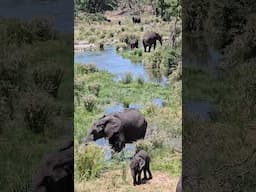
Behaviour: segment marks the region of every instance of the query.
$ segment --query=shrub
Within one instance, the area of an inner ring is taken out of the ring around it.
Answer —
[[[53,69],[48,69],[38,68],[40,69],[36,69],[33,73],[33,78],[36,85],[39,89],[47,91],[50,94],[55,97],[57,97],[58,91],[63,78],[63,73],[64,75],[63,69],[59,68]]]
[[[103,164],[104,156],[104,151],[99,147],[95,145],[89,145],[85,147],[83,146],[78,147],[78,148],[75,153],[75,171],[77,179],[80,180],[86,179],[87,180],[91,178],[98,177],[103,167],[102,162]]]
[[[131,83],[133,79],[132,77],[132,73],[128,72],[127,72],[123,78],[122,81],[122,83],[127,84]]]
[[[90,36],[88,40],[90,44],[91,43],[95,43],[97,39],[97,36]]]
[[[84,107],[87,109],[85,110],[92,112],[90,111],[94,111],[93,110],[96,106],[96,104],[97,100],[95,96],[91,95],[86,95],[88,96],[85,96],[83,100],[84,104]]]
[[[132,101],[131,102],[131,98],[130,98],[127,97],[123,98],[121,102],[124,106],[124,108],[129,108],[130,105]]]
[[[30,22],[31,30],[35,36],[36,39],[42,41],[50,40],[51,39],[55,38],[55,35],[53,29],[53,24],[51,20],[47,18],[35,18]]]
[[[79,74],[83,74],[81,75],[85,74],[97,72],[98,70],[95,64],[90,64],[84,65],[80,64],[76,64],[75,67],[76,73]]]
[[[101,85],[94,83],[96,84],[92,84],[88,85],[88,90],[93,94],[98,97],[99,96],[100,86]]]
[[[50,116],[51,110],[52,112],[51,106],[48,101],[47,96],[44,94],[35,94],[31,92],[32,93],[28,93],[24,98],[26,98],[27,99],[23,101],[24,105],[24,120],[30,130],[34,133],[45,133],[45,129]]]
[[[136,151],[143,150],[147,151],[148,152],[150,156],[152,156],[153,148],[153,146],[151,142],[147,140],[139,140],[138,142],[137,140],[136,147]]]
[[[143,85],[144,83],[144,78],[143,77],[139,77],[137,78],[137,82],[139,85]]]

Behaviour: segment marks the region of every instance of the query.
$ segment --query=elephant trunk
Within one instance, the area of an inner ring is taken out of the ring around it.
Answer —
[[[87,137],[82,139],[82,144],[86,146],[87,145],[91,142],[93,141],[93,137],[89,135]]]

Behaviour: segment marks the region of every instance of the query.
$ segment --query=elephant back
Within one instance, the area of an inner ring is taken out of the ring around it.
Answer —
[[[135,140],[139,139],[144,138],[146,132],[147,126],[147,122],[143,115],[140,111],[132,109],[131,109],[118,114],[118,119],[119,117],[122,123],[122,128],[126,137],[127,140]]]

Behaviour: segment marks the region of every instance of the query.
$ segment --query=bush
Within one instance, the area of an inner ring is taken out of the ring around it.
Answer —
[[[85,110],[92,112],[90,111],[94,111],[93,110],[96,106],[97,99],[96,97],[92,95],[87,95],[89,96],[85,96],[83,100],[84,104],[84,107],[87,109]]]
[[[144,78],[143,77],[139,77],[137,78],[137,82],[139,85],[143,85],[144,83]]]
[[[124,108],[129,108],[130,105],[132,101],[131,102],[131,98],[130,98],[127,97],[123,98],[121,102],[124,106]]]
[[[31,92],[32,93],[29,93],[23,97],[27,99],[23,101],[24,105],[24,120],[30,130],[34,133],[40,133],[44,134],[45,133],[45,129],[47,124],[52,110],[51,106],[48,101],[47,96],[44,94],[35,94]]]
[[[31,29],[37,40],[44,41],[56,38],[53,30],[53,24],[51,20],[47,18],[35,18],[31,21],[30,26],[31,24]]]
[[[92,84],[88,85],[88,90],[93,94],[98,97],[99,96],[100,86],[99,84]]]
[[[153,147],[152,143],[150,141],[146,140],[139,140],[136,144],[136,151],[143,150],[147,151],[149,154],[149,155],[151,154],[152,156]]]
[[[82,74],[80,75],[91,73],[97,72],[98,70],[95,64],[89,64],[85,65],[79,64],[75,64],[75,69],[77,74]]]
[[[95,43],[97,39],[97,36],[90,36],[88,40],[90,44],[91,43]]]
[[[83,146],[78,147],[78,148],[75,153],[75,171],[77,179],[80,180],[86,179],[87,180],[96,177],[98,177],[103,167],[102,162],[103,164],[104,156],[104,151],[99,147],[95,145],[89,145],[85,147]]]
[[[63,78],[63,73],[64,75],[63,69],[59,68],[53,69],[46,70],[48,69],[38,68],[40,69],[36,69],[33,73],[33,78],[36,85],[39,89],[47,91],[50,94],[55,97],[57,97],[58,91]]]
[[[132,74],[133,73],[127,72],[122,80],[122,83],[127,84],[131,83],[133,79]]]

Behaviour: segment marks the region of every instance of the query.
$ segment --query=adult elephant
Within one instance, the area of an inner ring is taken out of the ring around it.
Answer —
[[[47,153],[43,158],[40,163],[38,168],[32,178],[31,187],[31,192],[71,192],[74,188],[74,181],[73,177],[74,173],[74,153],[73,155],[74,149],[73,140],[68,140],[70,141],[66,141],[64,145],[53,152]]]
[[[120,152],[124,148],[126,143],[131,143],[140,139],[144,139],[147,127],[147,122],[141,112],[135,109],[127,109],[122,112],[117,112],[106,115],[94,122],[88,133],[87,138],[86,136],[85,143],[87,143],[102,138],[107,138],[112,148],[116,152]]]
[[[147,47],[149,47],[149,51],[148,51],[149,53],[153,44],[155,50],[156,46],[157,39],[160,43],[162,47],[162,39],[161,35],[157,34],[159,33],[153,32],[146,32],[143,37],[143,38],[142,42],[144,47],[144,51],[147,52]]]
[[[141,23],[141,18],[138,16],[133,16],[132,19],[133,23]]]

